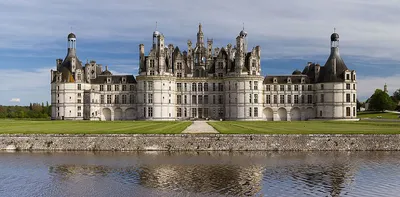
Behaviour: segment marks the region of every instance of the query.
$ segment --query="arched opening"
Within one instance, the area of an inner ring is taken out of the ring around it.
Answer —
[[[301,120],[301,112],[299,108],[297,107],[293,108],[292,108],[290,115],[291,115],[291,121],[297,121]]]
[[[273,110],[270,108],[265,108],[263,111],[264,115],[268,122],[269,121],[273,121]]]
[[[125,116],[126,120],[132,120],[136,119],[136,117],[135,110],[132,108],[128,108],[125,112]]]
[[[277,121],[287,121],[287,110],[284,108],[279,108],[277,112],[278,112],[277,114],[278,116]]]
[[[313,108],[307,108],[306,111],[306,120],[315,118],[315,112]]]
[[[110,121],[111,119],[111,110],[108,108],[103,108],[102,111],[102,117],[101,119],[106,121]]]
[[[114,115],[114,120],[123,120],[122,108],[121,110],[121,108],[117,108],[116,110],[115,108]]]

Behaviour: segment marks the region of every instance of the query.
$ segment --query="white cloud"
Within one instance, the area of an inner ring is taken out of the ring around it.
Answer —
[[[16,102],[18,103],[22,100],[20,98],[13,98],[9,101],[12,102]]]
[[[365,100],[371,96],[377,88],[383,90],[384,88],[385,83],[386,83],[388,87],[389,95],[392,95],[395,90],[400,89],[400,74],[384,77],[368,76],[358,77],[358,86],[357,90],[358,98],[361,100]]]

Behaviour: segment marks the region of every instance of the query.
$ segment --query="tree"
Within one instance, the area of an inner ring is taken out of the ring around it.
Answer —
[[[361,105],[361,104],[357,98],[357,104],[356,102],[357,110],[358,111],[360,111]]]
[[[389,95],[380,89],[376,89],[374,94],[371,97],[369,102],[370,104],[370,108],[374,110],[381,111],[387,110],[391,110],[395,109],[396,105],[396,103],[391,99]]]
[[[400,89],[398,89],[393,93],[393,97],[398,101],[400,101]]]

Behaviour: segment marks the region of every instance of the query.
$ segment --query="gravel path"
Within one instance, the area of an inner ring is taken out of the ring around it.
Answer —
[[[218,133],[218,131],[216,130],[205,121],[194,121],[193,124],[186,128],[182,133]]]

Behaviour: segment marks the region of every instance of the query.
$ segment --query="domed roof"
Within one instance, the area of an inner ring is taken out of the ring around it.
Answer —
[[[243,30],[240,32],[240,36],[242,37],[246,37],[247,36],[247,32]]]
[[[339,34],[335,32],[335,34],[334,32],[331,36],[331,41],[339,41]]]
[[[301,75],[303,73],[301,71],[296,69],[292,74],[293,75]]]
[[[153,37],[156,37],[160,35],[160,32],[156,30],[156,31],[153,32]]]
[[[112,75],[112,73],[108,70],[106,70],[104,71],[99,75]]]
[[[68,36],[68,39],[72,38],[76,38],[76,35],[74,33],[70,33]]]

